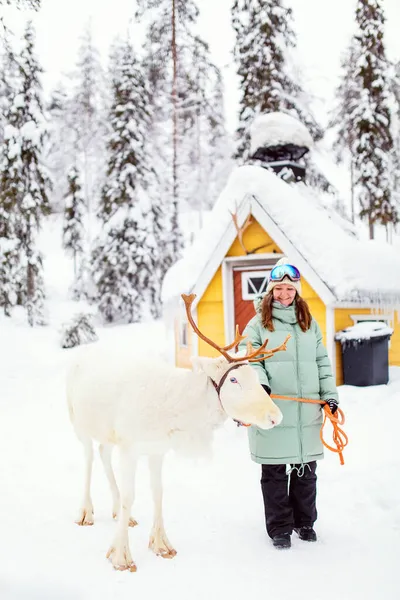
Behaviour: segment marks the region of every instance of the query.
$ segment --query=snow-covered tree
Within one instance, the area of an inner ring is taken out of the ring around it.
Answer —
[[[12,44],[12,35],[9,29],[5,27],[0,28],[0,144],[4,138],[4,128],[6,124],[6,116],[9,111],[10,105],[18,87],[18,70],[19,72],[18,60]]]
[[[84,196],[88,212],[93,213],[96,209],[103,180],[106,161],[105,138],[107,132],[106,117],[106,101],[107,97],[104,74],[100,59],[99,53],[93,42],[90,22],[86,27],[81,38],[81,44],[78,51],[78,58],[75,71],[71,76],[72,89],[65,119],[73,130],[75,137],[74,148],[78,156],[77,165],[82,175]]]
[[[18,8],[30,8],[36,10],[40,8],[41,4],[41,0],[0,0],[0,5],[12,5],[17,7]]]
[[[393,167],[391,180],[392,182],[392,187],[393,203],[397,209],[397,213],[400,214],[400,61],[399,61],[393,65],[392,91],[394,99],[394,108],[392,114],[392,134],[394,146],[393,149]]]
[[[278,111],[286,112],[300,119],[308,128],[314,140],[320,139],[323,133],[310,111],[308,97],[303,90],[298,78],[294,77],[294,69],[289,52],[296,46],[296,39],[292,25],[292,9],[285,7],[283,0],[235,0],[232,9],[232,23],[236,34],[235,53],[242,96],[240,103],[239,125],[237,133],[238,139],[236,158],[247,159],[249,150],[248,126],[259,113]]]
[[[381,0],[358,0],[356,11],[356,20],[357,28],[355,39],[360,51],[357,67],[356,80],[361,83],[360,98],[352,113],[354,136],[353,149],[355,177],[355,191],[361,206],[360,217],[368,221],[370,238],[374,238],[374,227],[376,223],[386,225],[397,222],[398,216],[392,201],[390,176],[392,169],[391,164],[393,149],[393,141],[391,131],[391,117],[389,105],[389,84],[387,75],[388,65],[384,44],[384,16]]]
[[[98,294],[97,302],[101,313],[107,322],[120,321],[132,323],[142,321],[144,317],[151,314],[151,300],[157,296],[154,284],[154,271],[155,241],[151,227],[149,228],[149,213],[144,213],[139,205],[140,199],[136,191],[137,207],[120,207],[104,227],[104,233],[93,253],[93,275]]]
[[[7,195],[3,193],[4,175],[2,171],[0,183],[0,305],[3,309],[6,316],[11,316],[11,308],[17,304],[17,300],[19,268],[19,252],[18,241],[16,233],[16,217],[14,209],[14,199],[12,195]]]
[[[74,166],[70,168],[67,176],[68,186],[68,190],[65,196],[64,218],[63,231],[63,246],[66,251],[72,255],[74,262],[74,274],[76,279],[78,272],[78,260],[84,250],[85,229],[84,224],[86,213],[79,174],[78,167]]]
[[[40,74],[42,70],[34,54],[34,30],[32,24],[28,22],[24,36],[24,44],[19,60],[20,71],[19,88],[14,98],[7,115],[0,172],[0,205],[3,211],[7,213],[12,224],[12,235],[18,239],[18,247],[12,251],[18,253],[18,276],[15,282],[15,289],[19,302],[27,307],[29,325],[42,324],[44,317],[44,293],[42,267],[42,259],[37,246],[37,235],[43,216],[49,212],[48,194],[51,186],[46,172],[41,163],[42,143],[45,127],[41,94]]]
[[[77,313],[71,320],[63,325],[61,333],[61,348],[72,348],[76,346],[93,342],[98,340],[93,321],[93,315],[86,313]]]
[[[54,183],[53,190],[51,197],[51,204],[53,212],[62,212],[64,208],[65,183],[70,165],[79,162],[83,165],[83,161],[80,161],[80,157],[77,134],[75,130],[75,124],[74,115],[71,109],[71,103],[65,86],[61,81],[54,89],[51,94],[50,99],[47,105],[48,125],[48,136],[46,137],[44,149],[46,163]]]
[[[335,94],[335,104],[330,121],[329,126],[335,130],[335,137],[333,148],[338,162],[344,162],[349,165],[351,176],[351,206],[352,222],[355,223],[354,182],[354,157],[356,137],[356,132],[354,128],[353,115],[360,101],[362,84],[359,71],[360,47],[356,39],[354,37],[342,58],[341,65],[341,78]]]
[[[149,21],[146,38],[144,62],[152,88],[158,91],[151,96],[154,117],[160,125],[152,131],[158,139],[154,142],[162,149],[166,168],[163,172],[170,175],[170,185],[163,177],[162,185],[171,192],[172,216],[172,228],[175,260],[182,244],[182,236],[178,226],[177,213],[194,209],[199,212],[199,222],[201,222],[203,210],[212,206],[221,188],[221,182],[230,166],[229,137],[225,130],[225,120],[223,103],[215,90],[222,82],[222,77],[217,67],[213,64],[208,46],[197,32],[198,7],[194,1],[170,0],[141,0],[139,4],[142,13],[148,11]]]
[[[151,123],[148,86],[130,41],[113,48],[112,67],[113,100],[109,118],[111,132],[108,141],[108,162],[106,182],[103,186],[98,216],[104,224],[102,234],[97,241],[93,254],[93,274],[98,293],[97,301],[101,312],[107,321],[122,319],[132,322],[139,321],[150,308],[150,297],[158,295],[160,283],[155,277],[156,244],[152,203],[157,199],[150,196],[157,180],[148,151],[147,139]]]

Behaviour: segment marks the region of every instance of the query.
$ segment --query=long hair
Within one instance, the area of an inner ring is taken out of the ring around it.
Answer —
[[[303,332],[307,331],[311,325],[312,317],[307,302],[300,296],[296,293],[294,304],[295,302],[296,315],[297,321]],[[274,331],[273,319],[272,317],[273,303],[274,299],[272,290],[263,299],[261,307],[261,318],[263,326],[270,331]]]

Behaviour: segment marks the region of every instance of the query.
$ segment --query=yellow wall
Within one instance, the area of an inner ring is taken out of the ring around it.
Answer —
[[[347,309],[335,309],[335,333],[347,327],[354,325],[354,322],[350,315],[363,315],[376,314],[377,318],[379,318],[379,313],[369,308],[361,309],[345,308]],[[390,341],[389,356],[389,364],[392,365],[400,366],[400,324],[398,321],[400,315],[395,316],[395,322],[389,325],[395,329]],[[336,344],[336,368],[337,384],[339,385],[343,384],[343,373],[341,345],[338,341]]]
[[[280,254],[281,250],[272,239],[252,216],[252,223],[245,231],[243,235],[243,242],[246,249],[249,252],[261,246],[261,248],[254,253],[271,253],[275,252]],[[237,238],[236,238],[232,245],[228,251],[226,256],[244,256],[244,251]]]

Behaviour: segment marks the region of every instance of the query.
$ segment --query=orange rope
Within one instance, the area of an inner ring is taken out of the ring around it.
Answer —
[[[324,419],[320,433],[320,438],[324,446],[328,449],[339,454],[340,464],[344,465],[343,451],[348,443],[348,437],[344,431],[339,426],[345,424],[345,417],[343,412],[339,407],[334,415],[332,415],[330,408],[323,400],[318,400],[303,398],[299,398],[270,394],[271,399],[289,400],[306,403],[311,403],[325,405],[323,406],[324,412]],[[327,419],[329,419],[333,428],[333,441],[336,447],[331,446],[324,441],[323,436],[323,430]]]

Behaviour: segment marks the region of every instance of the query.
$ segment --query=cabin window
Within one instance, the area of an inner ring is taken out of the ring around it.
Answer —
[[[188,347],[188,323],[181,323],[180,326],[180,337],[179,342],[181,347]]]
[[[265,293],[268,283],[269,274],[270,270],[265,270],[261,271],[243,271],[241,275],[242,281],[242,300],[253,300],[256,295],[260,294]]]
[[[350,315],[351,319],[353,320],[355,324],[363,322],[367,322],[371,321],[382,322],[389,326],[392,319],[390,315],[384,314],[359,314],[357,315]]]

